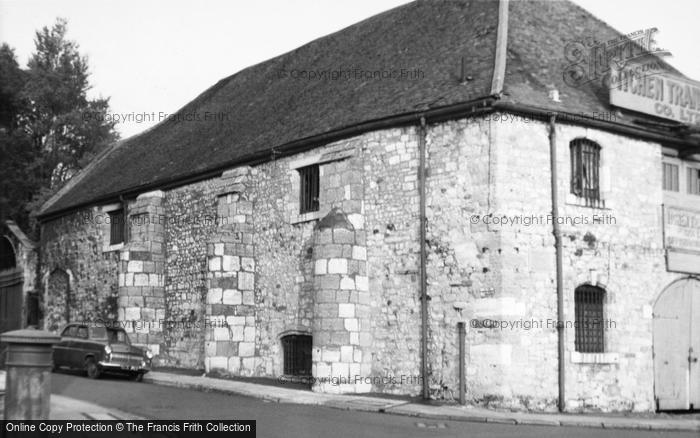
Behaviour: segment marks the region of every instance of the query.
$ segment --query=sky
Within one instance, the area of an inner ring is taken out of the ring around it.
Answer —
[[[52,26],[57,16],[68,19],[68,37],[79,44],[81,54],[88,56],[91,75],[90,97],[109,97],[112,114],[158,113],[171,114],[219,80],[247,67],[283,53],[376,14],[407,2],[403,0],[354,0],[350,2],[310,0],[210,0],[206,1],[176,0],[0,0],[0,40],[14,48],[21,66],[25,66],[34,48],[34,32],[44,26]],[[694,31],[700,14],[700,0],[629,0],[573,0],[620,31],[626,33],[657,27],[657,45],[670,51],[673,57],[667,60],[687,76],[700,81],[700,32]],[[115,126],[123,138],[144,131],[158,120],[137,122],[133,116],[131,121]]]

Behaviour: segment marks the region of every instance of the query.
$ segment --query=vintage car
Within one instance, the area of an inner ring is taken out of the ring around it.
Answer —
[[[145,373],[150,370],[152,355],[150,351],[132,345],[128,336],[124,329],[104,326],[92,326],[81,324],[68,324],[61,333],[61,340],[53,346],[53,369],[63,368],[78,369],[84,370],[90,378],[97,379],[103,373],[117,373],[131,375],[135,380],[140,381]]]

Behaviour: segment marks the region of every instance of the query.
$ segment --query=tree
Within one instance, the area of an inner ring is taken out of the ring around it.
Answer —
[[[11,49],[2,47],[0,71],[8,70],[10,76],[17,74],[14,85],[8,85],[10,95],[18,105],[0,108],[0,117],[5,117],[4,112],[15,112],[14,116],[10,116],[13,136],[3,150],[5,157],[9,156],[5,167],[11,166],[21,170],[25,179],[24,183],[13,178],[3,182],[3,187],[12,184],[14,201],[23,208],[23,213],[18,213],[15,208],[8,208],[9,215],[19,223],[28,224],[29,210],[34,211],[104,147],[118,138],[113,122],[108,121],[104,115],[109,109],[109,98],[89,99],[86,94],[90,88],[88,63],[86,58],[80,55],[77,43],[66,39],[67,21],[59,18],[51,28],[45,27],[35,33],[35,51],[31,56],[26,69],[19,74],[12,68],[12,61],[17,64]],[[26,199],[26,191],[33,193],[31,201]],[[1,215],[6,216],[3,208]],[[33,222],[31,228],[37,228]],[[0,92],[5,92],[4,86]]]

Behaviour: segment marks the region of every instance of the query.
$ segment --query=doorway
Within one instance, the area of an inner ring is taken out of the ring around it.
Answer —
[[[700,409],[700,280],[689,277],[674,282],[663,291],[654,305],[653,316],[654,387],[657,410],[679,410]]]

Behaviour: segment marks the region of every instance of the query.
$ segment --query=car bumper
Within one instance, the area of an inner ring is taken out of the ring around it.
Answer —
[[[130,373],[146,373],[150,371],[150,367],[148,365],[144,366],[140,366],[128,365],[119,363],[102,361],[98,363],[103,371],[111,372]]]

